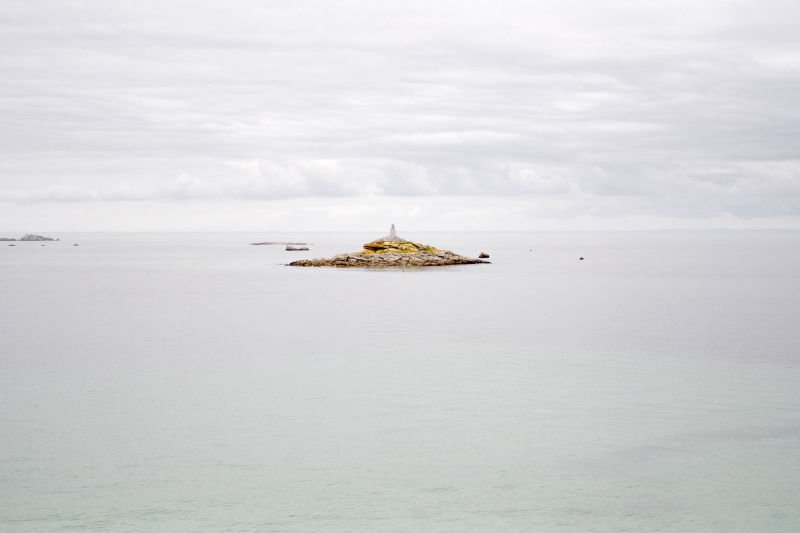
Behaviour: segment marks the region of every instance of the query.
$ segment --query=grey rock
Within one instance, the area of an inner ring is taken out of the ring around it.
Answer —
[[[292,262],[289,266],[375,267],[415,267],[440,266],[462,264],[488,263],[487,261],[461,256],[450,251],[437,249],[427,245],[404,240],[397,236],[394,225],[392,225],[390,235],[363,245],[364,250],[359,252],[340,254],[330,258],[305,259]]]
[[[297,246],[306,245],[309,243],[301,242],[275,241],[267,241],[265,242],[255,242],[250,244],[255,246],[266,245],[295,245]]]
[[[468,264],[489,263],[483,260],[465,257],[449,251],[439,251],[435,253],[422,252],[418,253],[370,253],[340,254],[330,258],[305,259],[291,262],[289,266],[310,266],[353,267],[367,267],[371,268],[378,267],[417,267],[442,266],[460,264]]]
[[[23,241],[53,241],[58,240],[53,238],[45,237],[40,235],[32,234],[27,234],[18,240]]]

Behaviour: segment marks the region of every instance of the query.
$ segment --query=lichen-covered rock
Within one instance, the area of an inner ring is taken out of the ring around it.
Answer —
[[[408,241],[380,239],[363,245],[364,250],[359,252],[340,254],[330,258],[309,259],[294,261],[288,265],[293,266],[322,266],[345,267],[413,267],[438,266],[464,264],[489,263],[483,260],[465,257],[446,250],[442,250],[429,246]]]
[[[377,240],[363,245],[365,251],[360,253],[373,253],[377,254],[394,253],[410,253],[414,254],[421,253],[434,253],[438,251],[436,248],[408,241],[399,241]]]

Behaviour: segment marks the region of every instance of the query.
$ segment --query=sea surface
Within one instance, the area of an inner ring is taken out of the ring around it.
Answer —
[[[467,255],[489,252],[492,264],[404,270],[374,270],[286,267],[289,260],[355,250],[383,233],[62,234],[60,242],[0,244],[0,532],[96,531],[621,532],[800,532],[800,232],[412,233],[400,235]],[[295,240],[312,243],[310,252],[286,252],[283,246],[249,246],[250,241]]]

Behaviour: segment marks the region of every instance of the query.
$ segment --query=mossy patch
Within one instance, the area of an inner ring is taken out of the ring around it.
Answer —
[[[398,241],[378,240],[364,245],[364,250],[360,253],[364,255],[398,253],[405,254],[434,253],[441,251],[433,247],[409,241]]]

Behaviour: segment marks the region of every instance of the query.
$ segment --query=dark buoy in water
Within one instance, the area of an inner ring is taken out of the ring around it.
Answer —
[[[80,245],[76,243],[74,244],[72,245],[74,246],[78,246]]]
[[[582,261],[584,260],[584,257],[580,257],[579,260]]]

